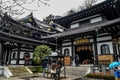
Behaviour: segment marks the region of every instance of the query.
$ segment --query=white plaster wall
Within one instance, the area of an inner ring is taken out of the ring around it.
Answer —
[[[33,57],[33,53],[31,51],[30,53],[30,59],[34,58]]]
[[[20,59],[23,59],[24,57],[24,53],[26,52],[21,51],[20,54]],[[30,59],[34,58],[33,57],[33,53],[31,52],[29,52],[30,56]]]
[[[68,43],[63,43],[62,46],[72,45],[71,44],[71,42],[66,42]]]
[[[74,23],[76,24],[71,24],[70,27],[73,28],[79,27],[79,23]]]
[[[16,60],[11,60],[11,64],[16,64]]]
[[[24,64],[26,62],[24,60],[20,60],[19,63],[20,64]]]
[[[16,51],[12,52],[11,59],[13,58],[13,54],[14,52],[16,53],[15,56],[15,60],[17,57],[17,51]]]
[[[105,37],[101,37],[97,38],[97,41],[101,41],[113,39],[112,38],[111,36],[107,36]]]
[[[24,57],[24,52],[21,51],[20,54],[20,59],[23,59]]]
[[[63,47],[62,50],[62,54],[64,54],[64,50],[67,49],[69,49],[70,55],[71,57],[72,55],[72,53],[71,46],[67,47]]]
[[[89,42],[93,42],[93,39],[89,39]]]

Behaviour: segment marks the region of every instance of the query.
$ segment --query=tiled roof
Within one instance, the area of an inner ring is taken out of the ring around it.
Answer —
[[[76,27],[78,28],[71,29],[67,31],[64,31],[64,32],[52,35],[41,37],[44,38],[48,38],[61,37],[72,35],[76,34],[81,33],[92,31],[99,29],[103,27],[109,26],[110,25],[120,22],[120,18],[117,19],[108,21],[97,24],[89,25],[87,25],[81,28],[82,27]]]

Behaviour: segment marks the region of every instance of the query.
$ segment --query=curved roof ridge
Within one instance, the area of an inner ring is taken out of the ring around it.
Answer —
[[[16,21],[24,21],[25,20],[33,17],[33,12],[32,12],[25,17],[19,19]]]
[[[76,12],[76,13],[65,16],[64,16],[60,18],[59,18],[52,20],[56,22],[63,19],[64,21],[65,17],[67,20],[68,17],[72,17],[79,14],[89,10],[102,4],[104,4],[109,1],[112,1],[110,0],[106,0],[104,1],[94,5],[89,8],[87,8],[83,10]]]

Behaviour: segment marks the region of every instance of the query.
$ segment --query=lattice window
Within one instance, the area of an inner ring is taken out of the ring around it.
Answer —
[[[108,46],[108,44],[104,44],[102,45],[101,46],[101,54],[110,54],[109,44]]]
[[[64,55],[67,56],[71,55],[70,54],[69,51],[70,53],[69,49],[65,49],[64,51]]]

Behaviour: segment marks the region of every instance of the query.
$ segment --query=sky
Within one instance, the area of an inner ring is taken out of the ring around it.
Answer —
[[[50,0],[48,1],[46,0],[50,6],[44,5],[45,4],[40,4],[40,7],[37,7],[39,6],[35,4],[38,2],[34,2],[31,7],[31,4],[24,7],[28,7],[26,8],[33,10],[32,13],[33,11],[33,16],[38,19],[42,21],[43,19],[44,18],[51,14],[56,15],[62,16],[68,11],[72,9],[78,9],[79,6],[82,5],[84,0]],[[21,18],[26,16],[30,14],[30,11],[26,11],[26,13],[22,16],[21,17]],[[103,1],[105,0],[98,0],[97,4],[98,3]]]

